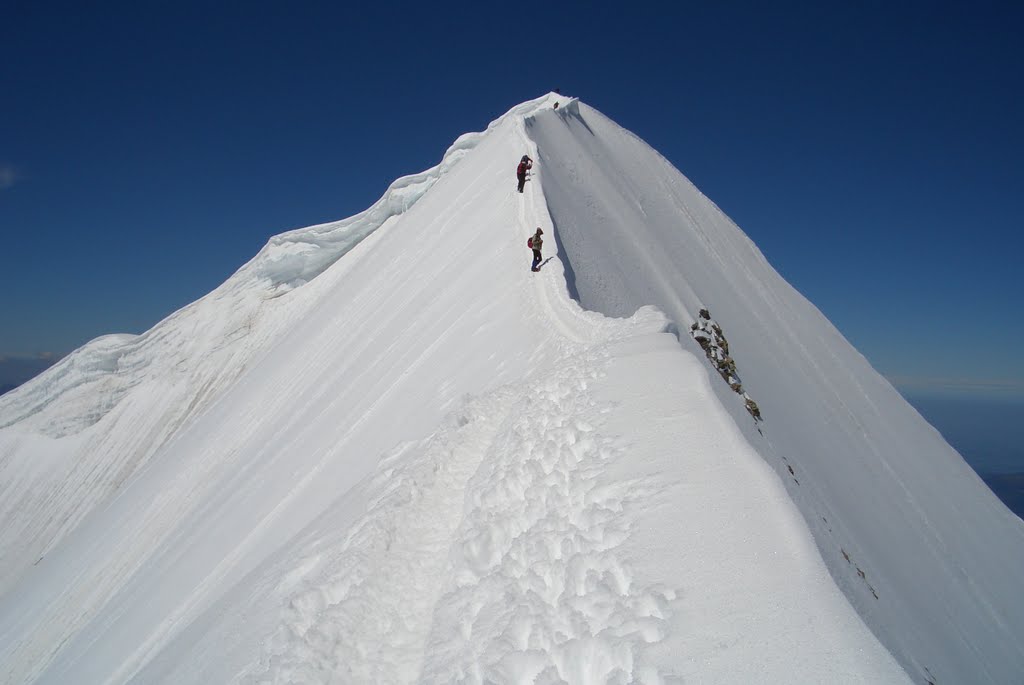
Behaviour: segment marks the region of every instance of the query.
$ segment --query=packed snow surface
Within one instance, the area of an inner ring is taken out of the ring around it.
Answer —
[[[14,683],[317,683],[1012,682],[1024,669],[1019,569],[1024,567],[1024,525],[990,496],[960,459],[885,383],[814,308],[776,274],[746,237],[656,152],[590,108],[553,94],[515,107],[482,132],[460,137],[434,169],[398,180],[372,208],[347,220],[281,234],[216,290],[139,336],[110,336],[93,341],[0,403],[0,681]],[[705,306],[727,335],[745,390],[762,408],[756,423],[687,332]],[[546,232],[543,268],[532,274],[526,239],[539,226]],[[515,192],[515,164],[524,153],[538,161],[524,194]]]

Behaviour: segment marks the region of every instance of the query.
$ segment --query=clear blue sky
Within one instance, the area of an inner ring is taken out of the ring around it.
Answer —
[[[1003,383],[1024,392],[1024,279],[1021,275],[1024,183],[1024,4],[931,2],[763,3],[402,3],[352,9],[348,3],[184,2],[6,3],[0,25],[0,358],[63,354],[104,332],[140,332],[222,282],[277,232],[355,214],[376,200],[394,178],[432,166],[459,133],[480,129],[514,104],[557,88],[601,110],[657,148],[743,228],[783,276],[815,303],[881,372],[914,386],[938,378]]]

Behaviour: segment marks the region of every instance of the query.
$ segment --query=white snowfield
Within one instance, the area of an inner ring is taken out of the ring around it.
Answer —
[[[1024,672],[1024,524],[997,501],[963,462],[809,303],[784,282],[743,234],[655,151],[586,105],[553,94],[516,106],[482,132],[461,137],[431,171],[401,179],[371,209],[348,220],[281,234],[219,288],[141,335],[101,337],[0,401],[0,683],[1016,683]],[[760,406],[764,421],[756,424],[687,332],[704,306],[727,335],[743,388]],[[532,274],[526,239],[539,225],[545,233],[543,269]],[[523,153],[537,160],[524,194],[516,193],[514,168]]]

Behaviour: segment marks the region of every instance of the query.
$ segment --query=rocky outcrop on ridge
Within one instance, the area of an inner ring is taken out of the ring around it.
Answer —
[[[743,397],[746,409],[757,422],[763,420],[756,402],[744,391],[737,370],[735,360],[729,355],[729,344],[719,324],[712,319],[707,308],[702,308],[699,312],[699,318],[691,327],[691,334],[704,351],[708,359],[719,374],[732,390]]]

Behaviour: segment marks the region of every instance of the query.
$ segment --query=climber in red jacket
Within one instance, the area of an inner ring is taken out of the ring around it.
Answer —
[[[524,187],[527,177],[527,173],[532,167],[534,161],[526,155],[524,155],[521,160],[517,168],[518,192],[523,193]]]

